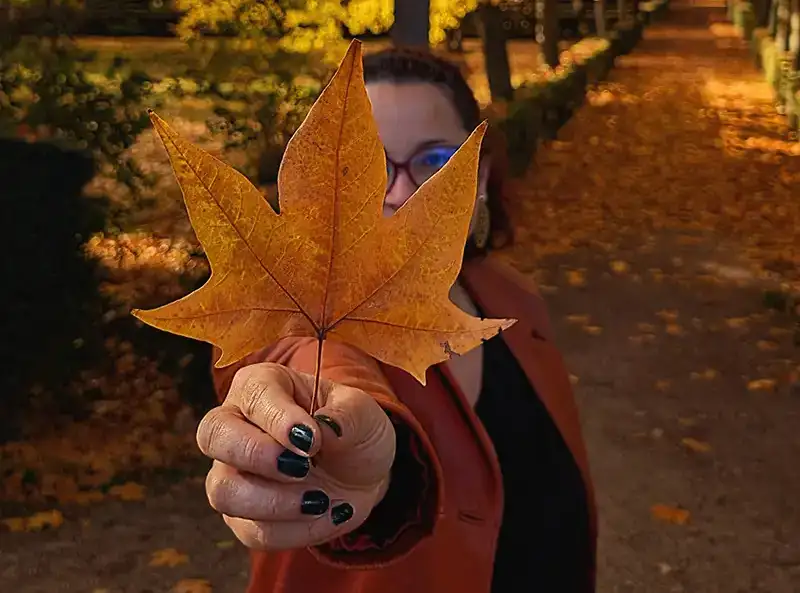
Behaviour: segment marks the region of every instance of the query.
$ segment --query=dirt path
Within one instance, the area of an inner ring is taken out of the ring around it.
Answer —
[[[725,13],[721,10],[675,8],[668,24],[650,29],[638,51],[620,62],[606,93],[597,93],[555,144],[540,153],[535,171],[520,185],[520,220],[527,220],[523,244],[512,253],[518,265],[534,267],[548,298],[562,348],[574,376],[597,487],[601,521],[599,589],[602,593],[748,592],[795,593],[800,590],[800,436],[800,391],[796,382],[800,351],[791,342],[788,317],[766,311],[762,303],[763,290],[775,280],[769,269],[797,278],[800,243],[800,151],[783,141],[783,122],[772,114],[767,88],[729,26],[709,24]],[[681,526],[653,518],[650,508],[658,503],[690,512],[689,522]],[[530,248],[554,254],[538,266],[531,256]]]
[[[559,141],[542,149],[530,174],[516,185],[516,220],[520,221],[519,243],[508,255],[519,267],[536,274],[548,299],[557,332],[575,381],[598,490],[601,521],[599,591],[603,593],[757,593],[795,593],[800,590],[800,436],[800,394],[792,378],[800,357],[792,342],[790,317],[763,308],[762,291],[796,275],[800,226],[800,156],[781,140],[782,121],[771,113],[767,89],[728,27],[709,24],[723,9],[675,9],[667,24],[649,29],[639,51],[621,60],[610,84],[592,94],[590,102],[564,130]],[[215,593],[241,593],[246,581],[246,556],[204,501],[201,467],[194,478],[176,483],[150,480],[145,500],[64,508],[64,525],[38,533],[0,533],[0,590],[22,593],[96,592],[119,593],[167,592],[181,579],[207,579]],[[188,562],[173,567],[149,565],[153,551],[173,547],[188,555]],[[680,525],[652,517],[656,503],[688,511],[688,521]]]

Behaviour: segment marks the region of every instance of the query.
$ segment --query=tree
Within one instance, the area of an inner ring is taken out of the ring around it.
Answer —
[[[559,29],[558,0],[535,0],[535,17],[536,21],[535,30],[535,39],[540,48],[545,62],[550,68],[554,68],[559,65],[559,52],[558,48],[559,36]]]
[[[502,21],[502,14],[499,7],[488,2],[480,5],[478,11],[480,30],[484,48],[484,59],[491,95],[493,101],[510,100],[513,96],[513,89],[511,81],[509,59],[507,50],[506,35]]]
[[[395,2],[394,11],[394,22],[390,30],[393,44],[397,46],[420,47],[427,48],[429,44],[430,26],[430,0],[404,0]]]
[[[594,0],[595,27],[596,33],[599,37],[604,37],[607,31],[606,20],[606,7],[605,0]]]

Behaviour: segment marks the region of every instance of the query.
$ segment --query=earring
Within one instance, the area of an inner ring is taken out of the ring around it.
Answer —
[[[481,250],[485,248],[488,242],[490,233],[490,214],[486,199],[482,194],[476,201],[475,221],[472,235],[473,241],[476,247]]]

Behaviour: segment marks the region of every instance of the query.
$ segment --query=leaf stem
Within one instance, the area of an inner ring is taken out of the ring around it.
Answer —
[[[319,332],[317,338],[318,343],[315,370],[315,375],[314,388],[309,411],[309,415],[313,416],[317,408],[319,389],[321,370],[321,363],[323,343],[325,338],[324,336],[324,332]]]

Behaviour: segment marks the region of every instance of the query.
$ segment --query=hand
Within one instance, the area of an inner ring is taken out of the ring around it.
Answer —
[[[250,548],[272,550],[300,548],[319,544],[349,532],[363,523],[385,492],[395,452],[395,434],[389,418],[371,396],[360,390],[320,380],[318,401],[321,406],[313,419],[307,414],[314,388],[314,377],[270,362],[244,367],[236,374],[225,402],[207,414],[198,427],[197,440],[202,453],[215,460],[205,482],[210,505],[221,514],[238,539]]]

